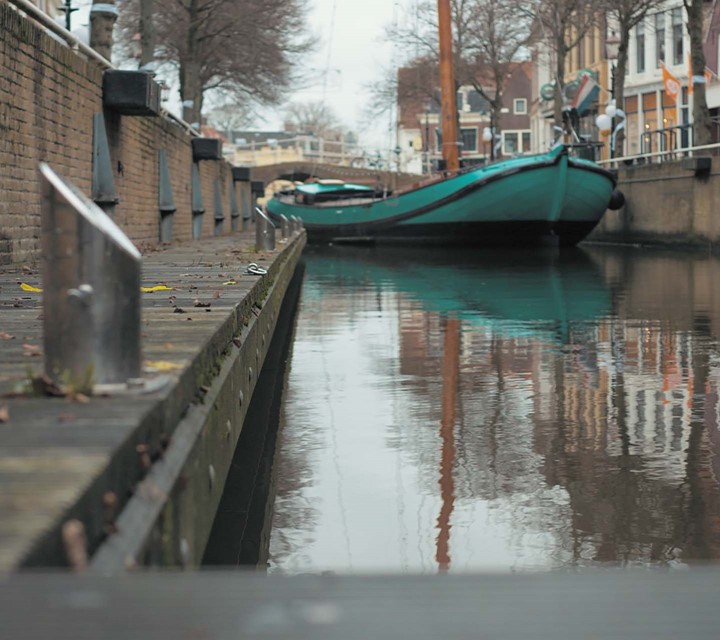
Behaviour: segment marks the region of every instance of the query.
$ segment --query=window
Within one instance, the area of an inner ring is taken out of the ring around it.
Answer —
[[[458,91],[456,95],[456,106],[458,111],[463,111],[464,101],[464,95],[462,92]]]
[[[527,113],[527,100],[524,98],[514,99],[514,114],[518,115],[518,114],[522,115]]]
[[[673,50],[673,64],[683,64],[683,31],[682,8],[674,8],[672,11],[672,28]]]
[[[474,113],[487,113],[490,109],[488,101],[477,91],[473,89],[468,92],[468,100],[470,107],[470,111]]]
[[[519,152],[518,141],[518,132],[503,132],[502,149],[504,155],[510,156],[515,154]]]
[[[477,137],[478,132],[477,128],[462,128],[461,131],[461,138],[463,146],[462,148],[463,152],[477,152]]]
[[[522,153],[528,153],[531,149],[531,132],[528,130],[517,130],[513,131],[502,131],[502,151],[503,155],[509,156]]]
[[[665,61],[665,13],[659,13],[655,15],[655,39],[656,68],[660,68],[660,63]]]
[[[643,21],[638,23],[636,30],[636,70],[639,74],[645,71],[645,26]]]

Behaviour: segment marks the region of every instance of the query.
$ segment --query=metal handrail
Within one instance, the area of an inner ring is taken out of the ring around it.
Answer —
[[[66,41],[72,48],[76,48],[99,64],[107,68],[115,68],[113,64],[79,39],[69,31],[54,21],[51,17],[27,0],[9,0],[9,3],[19,7],[24,12],[32,16],[32,18]]]
[[[115,65],[86,44],[65,28],[54,21],[51,17],[27,0],[8,0],[9,3],[28,15],[34,20],[64,40],[73,50],[77,50],[106,69],[116,69]],[[183,119],[165,109],[161,109],[161,116],[171,120],[182,127],[186,132],[193,136],[200,136],[199,132]]]
[[[672,150],[667,150],[620,157],[597,161],[597,165],[606,165],[623,162],[629,160],[641,159],[660,156],[667,156],[671,154],[685,154],[703,150],[716,149],[720,149],[720,143],[713,143],[711,144],[688,147]]]

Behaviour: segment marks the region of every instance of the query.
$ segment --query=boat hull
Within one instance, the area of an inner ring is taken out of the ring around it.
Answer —
[[[604,214],[615,184],[614,176],[592,163],[569,159],[564,148],[547,154],[508,161],[470,172],[418,189],[385,199],[362,204],[322,207],[305,205],[273,197],[266,206],[272,218],[296,216],[302,220],[311,242],[362,242],[455,245],[494,245],[575,244],[587,236]]]
[[[598,221],[562,221],[554,223],[524,220],[503,222],[466,222],[401,225],[391,227],[370,235],[359,233],[350,235],[347,229],[322,228],[314,227],[308,230],[308,241],[313,243],[384,244],[417,244],[447,246],[508,246],[559,245],[568,246],[575,245],[588,235],[596,225]]]

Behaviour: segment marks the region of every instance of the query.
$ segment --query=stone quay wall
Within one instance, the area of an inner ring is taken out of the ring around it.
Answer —
[[[634,244],[645,244],[697,248],[712,251],[720,247],[720,157],[667,161],[663,163],[624,167],[618,172],[618,188],[625,194],[626,205],[618,211],[608,210],[598,226],[589,237],[589,241]],[[704,172],[695,173],[693,163],[702,160],[711,162]]]

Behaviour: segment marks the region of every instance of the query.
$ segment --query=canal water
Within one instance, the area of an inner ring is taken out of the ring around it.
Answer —
[[[524,571],[577,567],[601,564],[679,567],[720,555],[720,431],[720,350],[717,339],[720,319],[720,261],[703,256],[672,254],[649,250],[590,247],[569,251],[520,252],[400,250],[382,248],[332,247],[306,251],[306,270],[280,414],[268,571],[275,573],[306,573]]]

